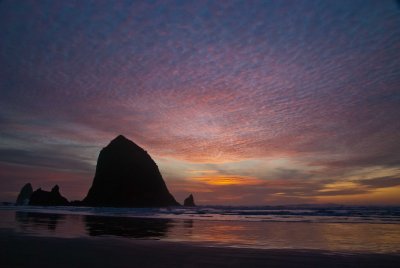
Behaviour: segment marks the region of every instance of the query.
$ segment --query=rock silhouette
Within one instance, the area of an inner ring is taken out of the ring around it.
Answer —
[[[30,200],[29,205],[52,206],[65,206],[69,205],[69,201],[60,194],[58,185],[56,185],[52,188],[51,192],[45,191],[40,188],[32,193]]]
[[[194,198],[192,194],[190,194],[184,201],[184,206],[192,206],[190,207],[196,206],[194,200]]]
[[[83,201],[83,205],[90,206],[132,207],[153,207],[174,206],[179,205],[168,190],[164,181],[156,164],[147,152],[133,142],[121,135],[111,141],[109,145],[102,149],[99,155],[96,169],[96,173],[91,187],[86,197]]]
[[[31,184],[30,183],[26,183],[21,189],[16,201],[16,205],[28,205],[32,194],[33,193],[33,189]]]

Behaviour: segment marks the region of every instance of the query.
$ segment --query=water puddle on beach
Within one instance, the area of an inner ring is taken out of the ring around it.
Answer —
[[[220,246],[243,247],[271,249],[313,249],[346,252],[400,253],[400,225],[396,223],[367,223],[303,222],[295,221],[291,222],[275,221],[251,221],[203,219],[173,218],[161,217],[157,218],[108,215],[79,214],[62,211],[20,209],[15,208],[0,209],[0,230],[25,235],[68,238],[81,237],[120,237],[128,239],[147,239],[171,241],[180,241],[200,243],[210,246]]]

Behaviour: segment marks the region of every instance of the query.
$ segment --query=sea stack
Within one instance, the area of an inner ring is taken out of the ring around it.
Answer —
[[[196,206],[194,200],[194,198],[192,194],[190,194],[184,201],[184,206],[187,206],[192,207]]]
[[[16,205],[28,205],[32,194],[33,193],[33,189],[31,184],[30,183],[26,183],[22,188],[18,196],[16,201]]]
[[[29,203],[29,205],[48,206],[65,206],[69,205],[69,203],[67,199],[60,194],[58,185],[56,185],[52,188],[51,192],[45,191],[40,188],[32,193]]]
[[[83,205],[90,206],[127,207],[156,207],[175,206],[179,205],[169,191],[155,162],[145,150],[123,136],[120,135],[111,141],[109,145],[102,149],[99,155],[97,163],[95,176],[91,187],[86,197],[83,201]]]

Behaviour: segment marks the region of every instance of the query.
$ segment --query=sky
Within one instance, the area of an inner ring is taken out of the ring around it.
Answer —
[[[30,181],[34,188],[50,189],[55,184],[59,184],[61,193],[70,200],[83,200],[92,182],[99,150],[121,133],[149,152],[158,165],[169,189],[179,202],[192,192],[197,203],[203,205],[261,205],[316,204],[400,205],[400,3],[394,0],[310,1],[75,1],[23,1],[1,0],[0,5],[0,201],[14,201],[21,187]]]

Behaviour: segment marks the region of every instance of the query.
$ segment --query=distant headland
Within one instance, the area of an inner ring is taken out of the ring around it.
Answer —
[[[155,207],[180,206],[168,189],[166,184],[159,170],[157,165],[148,153],[143,149],[130,140],[120,134],[101,150],[97,161],[96,170],[92,185],[89,190],[85,198],[81,201],[76,201],[70,202],[60,194],[59,189],[57,185],[49,192],[40,189],[33,191],[30,183],[26,184],[21,190],[16,202],[17,205],[48,205],[50,206],[65,205],[104,207]],[[189,195],[189,202],[185,199],[185,205],[190,206],[194,206],[193,196]]]

